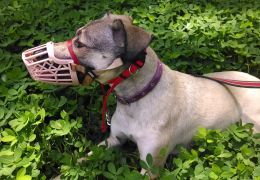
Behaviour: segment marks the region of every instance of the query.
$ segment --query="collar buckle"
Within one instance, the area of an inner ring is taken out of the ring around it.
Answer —
[[[129,66],[128,70],[131,77],[134,77],[137,73],[138,75],[138,73],[140,70],[140,68],[138,68],[133,72],[131,71],[131,67],[133,66]]]

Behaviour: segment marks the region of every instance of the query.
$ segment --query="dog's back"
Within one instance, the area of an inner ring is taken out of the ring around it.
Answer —
[[[234,96],[234,97],[240,105],[242,114],[241,119],[243,123],[253,123],[255,132],[260,132],[260,89],[254,88],[244,88],[225,85],[230,91]],[[234,71],[226,71],[224,72],[218,72],[214,73],[206,74],[206,76],[230,79],[245,81],[260,81],[260,79],[246,73]]]

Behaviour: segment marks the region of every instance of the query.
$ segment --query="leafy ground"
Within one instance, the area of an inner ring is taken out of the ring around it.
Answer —
[[[58,87],[39,83],[31,80],[21,60],[21,52],[26,49],[50,41],[62,41],[72,37],[76,29],[88,22],[100,17],[108,10],[120,14],[127,14],[135,18],[134,23],[152,32],[156,36],[152,46],[164,62],[172,68],[189,73],[199,74],[216,71],[227,70],[237,70],[251,73],[260,78],[260,4],[258,0],[241,0],[191,1],[149,0],[145,1],[131,0],[98,1],[94,0],[52,0],[44,1],[22,0],[1,0],[0,7],[0,96],[0,179],[47,179],[61,173],[68,179],[148,179],[138,173],[141,167],[157,171],[152,165],[151,157],[147,157],[148,164],[139,161],[135,147],[131,144],[121,150],[106,150],[102,147],[98,148],[96,144],[107,136],[100,133],[100,123],[101,93],[96,84],[88,87]],[[194,145],[190,151],[180,147],[180,154],[169,158],[164,169],[161,169],[161,179],[260,179],[260,149],[259,134],[252,135],[252,125],[242,126],[238,124],[230,126],[226,131],[200,129],[194,140]],[[76,160],[91,150],[95,153],[87,161],[80,165]],[[110,98],[109,107],[114,108],[114,100]]]

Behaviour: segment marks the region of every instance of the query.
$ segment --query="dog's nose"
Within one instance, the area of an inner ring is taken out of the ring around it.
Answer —
[[[64,42],[54,43],[54,55],[56,58],[63,59],[71,59],[69,52],[67,48],[66,41]]]

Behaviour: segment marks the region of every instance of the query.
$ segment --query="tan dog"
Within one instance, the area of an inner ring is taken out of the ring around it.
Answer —
[[[137,144],[141,159],[145,160],[147,154],[151,153],[154,159],[155,164],[159,166],[163,166],[168,155],[174,148],[178,144],[186,144],[190,142],[198,127],[202,126],[208,128],[218,128],[222,129],[226,127],[230,124],[242,120],[243,123],[253,123],[256,132],[260,132],[260,89],[248,89],[228,86],[209,80],[174,71],[163,65],[163,71],[162,76],[159,82],[152,91],[138,101],[128,104],[124,104],[117,102],[116,110],[112,118],[111,131],[110,137],[107,140],[108,147],[118,146],[125,142],[126,139],[130,139]],[[155,73],[157,66],[158,57],[152,49],[148,47],[151,40],[151,34],[132,24],[132,20],[129,16],[107,14],[102,18],[92,22],[78,30],[73,40],[75,53],[80,61],[81,65],[89,67],[93,69],[106,69],[118,57],[124,56],[124,63],[127,67],[138,53],[147,48],[147,54],[145,64],[137,74],[123,81],[115,90],[117,94],[123,97],[128,97],[133,95],[140,90],[151,80]],[[207,74],[207,76],[240,80],[259,81],[259,79],[250,75],[245,73],[232,71]],[[65,42],[55,43],[55,56],[62,58],[70,58]],[[99,75],[96,80],[103,83],[115,77],[123,71],[122,67],[107,75]],[[159,153],[162,148],[166,148],[167,152],[164,156],[159,156]]]

